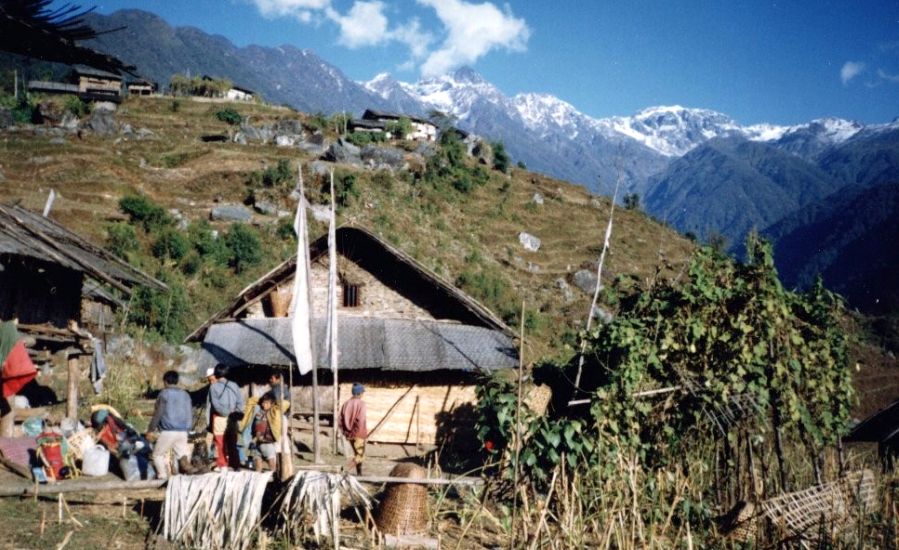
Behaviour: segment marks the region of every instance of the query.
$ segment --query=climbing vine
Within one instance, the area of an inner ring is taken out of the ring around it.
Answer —
[[[846,432],[853,393],[848,362],[848,344],[841,299],[818,284],[804,294],[785,289],[777,278],[770,245],[750,237],[746,263],[737,263],[708,248],[697,251],[680,281],[658,280],[646,288],[633,279],[621,278],[615,283],[617,313],[613,321],[581,335],[587,344],[580,396],[590,399],[587,408],[558,410],[554,416],[527,416],[521,456],[522,465],[544,467],[525,470],[537,479],[565,455],[572,462],[602,470],[622,455],[636,456],[644,467],[652,469],[678,462],[698,440],[720,439],[730,445],[747,436],[776,448],[783,479],[782,439],[798,443],[815,462],[817,474],[819,457]],[[494,454],[507,450],[514,428],[515,386],[493,381],[480,389],[481,419],[478,433]],[[561,373],[573,374],[578,358],[570,364],[558,366]],[[554,391],[574,392],[570,384]]]

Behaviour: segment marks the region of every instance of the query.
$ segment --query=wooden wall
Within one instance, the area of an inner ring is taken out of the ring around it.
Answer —
[[[0,319],[10,319],[17,316],[21,324],[41,324],[48,323],[60,328],[66,327],[69,320],[81,321],[81,298],[83,274],[52,263],[15,255],[0,255],[0,262],[3,266],[0,276]]]

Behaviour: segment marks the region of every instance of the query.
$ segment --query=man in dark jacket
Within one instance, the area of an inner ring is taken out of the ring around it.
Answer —
[[[156,401],[154,412],[147,431],[147,438],[152,439],[150,434],[155,432],[155,442],[152,457],[158,479],[166,479],[169,475],[169,452],[173,451],[178,462],[181,473],[191,473],[189,458],[188,433],[192,427],[193,421],[191,398],[185,390],[178,387],[179,377],[178,372],[169,370],[163,376],[163,380],[166,386],[159,394]]]

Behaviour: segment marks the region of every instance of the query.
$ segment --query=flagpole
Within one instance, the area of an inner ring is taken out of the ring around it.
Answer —
[[[311,371],[312,376],[313,430],[313,447],[314,463],[320,464],[319,428],[319,410],[317,368],[317,363],[313,349],[313,333],[311,323],[311,301],[310,256],[308,244],[308,229],[306,215],[306,203],[301,164],[298,168],[299,178],[299,200],[294,225],[294,229],[297,236],[297,251],[293,293],[291,307],[291,328],[296,364],[300,374],[303,375]]]
[[[329,300],[329,357],[333,380],[332,409],[332,454],[338,455],[338,412],[339,390],[338,367],[338,328],[339,324],[337,314],[337,264],[336,219],[334,181],[333,169],[330,173],[330,181],[331,209],[329,221]]]

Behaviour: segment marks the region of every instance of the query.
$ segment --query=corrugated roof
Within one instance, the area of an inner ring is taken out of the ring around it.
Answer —
[[[130,288],[136,285],[142,285],[164,290],[168,289],[166,285],[105,250],[91,243],[52,220],[39,215],[21,207],[0,205],[0,254],[10,254],[30,257],[59,264],[67,268],[83,272],[126,293],[130,293]]]
[[[342,316],[339,320],[339,366],[340,370],[369,369],[420,372],[443,370],[484,371],[516,367],[518,363],[516,349],[511,339],[500,331],[487,328],[438,321]],[[261,318],[216,324],[209,328],[202,346],[204,352],[200,361],[201,372],[217,363],[229,366],[258,365],[291,365],[294,361],[290,318]],[[328,368],[327,350],[325,346],[325,318],[317,318],[312,321],[318,368]]]

